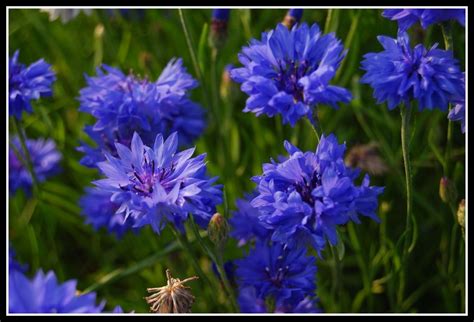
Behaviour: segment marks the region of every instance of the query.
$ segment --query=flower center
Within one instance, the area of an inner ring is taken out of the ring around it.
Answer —
[[[312,195],[312,191],[316,188],[321,185],[321,181],[320,174],[316,171],[314,171],[309,180],[305,177],[303,177],[303,181],[302,182],[298,182],[294,184],[295,189],[300,195],[303,201],[307,203],[311,206],[314,206],[315,201],[313,196]]]
[[[311,68],[305,60],[300,62],[291,60],[289,61],[279,62],[278,74],[275,79],[276,81],[278,90],[283,91],[293,96],[295,101],[304,101],[303,88],[302,86],[298,84],[298,81],[308,73]]]

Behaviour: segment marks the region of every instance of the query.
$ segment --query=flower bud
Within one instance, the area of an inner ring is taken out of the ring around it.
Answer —
[[[297,23],[299,23],[303,14],[303,9],[289,9],[282,23],[283,24],[289,29],[290,29]]]
[[[219,213],[215,213],[211,219],[208,226],[208,235],[211,241],[217,246],[223,246],[227,240],[229,233],[229,226],[226,219]]]
[[[440,198],[441,198],[443,202],[448,203],[452,202],[456,202],[457,196],[457,191],[455,186],[453,182],[446,177],[442,177],[440,181],[439,192]]]
[[[230,9],[214,9],[212,13],[211,28],[209,36],[209,43],[211,47],[216,48],[221,48],[223,45],[227,37],[227,26],[229,18],[230,13]]]
[[[460,203],[459,204],[457,212],[457,218],[458,222],[461,227],[463,235],[464,238],[465,220],[465,199],[462,199]]]
[[[225,66],[225,67],[222,74],[220,88],[220,94],[223,99],[230,101],[232,101],[238,96],[239,92],[239,86],[234,82],[232,80],[230,76],[230,71],[235,67],[231,64],[229,64]]]

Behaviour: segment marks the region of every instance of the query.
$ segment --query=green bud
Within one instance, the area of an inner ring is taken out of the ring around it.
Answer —
[[[459,205],[457,212],[457,218],[458,222],[461,227],[463,235],[464,238],[465,220],[465,199],[462,199]]]
[[[229,232],[229,226],[225,218],[219,213],[215,213],[211,219],[208,226],[208,235],[211,241],[217,246],[223,247],[228,238]]]
[[[457,190],[453,182],[451,181],[446,177],[442,177],[440,181],[439,192],[440,197],[443,202],[447,203],[456,202],[457,196]]]

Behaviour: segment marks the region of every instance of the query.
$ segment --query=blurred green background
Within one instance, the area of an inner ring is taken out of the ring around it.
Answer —
[[[89,16],[82,14],[64,25],[60,20],[50,22],[47,14],[35,9],[9,9],[9,56],[20,48],[20,62],[27,64],[42,58],[51,63],[57,74],[53,97],[34,102],[34,114],[24,116],[23,122],[28,138],[49,137],[54,139],[63,155],[62,172],[41,185],[41,195],[29,199],[20,191],[9,198],[9,239],[21,263],[29,263],[29,277],[38,269],[55,271],[60,281],[77,278],[80,291],[96,291],[98,299],[106,299],[109,311],[118,303],[125,311],[148,312],[146,288],[166,285],[165,269],[169,268],[174,276],[182,279],[197,274],[169,230],[158,236],[147,226],[136,234],[129,232],[120,240],[103,230],[96,232],[83,222],[77,202],[91,181],[98,178],[98,172],[79,165],[81,154],[75,150],[81,140],[87,139],[82,127],[95,121],[90,115],[78,112],[79,90],[85,86],[84,74],[93,75],[101,62],[156,80],[171,57],[182,57],[189,73],[196,77],[177,9],[146,9],[141,15],[134,12],[126,16],[97,9]],[[304,9],[302,21],[310,24],[317,23],[325,32],[333,31],[349,51],[333,83],[348,88],[354,96],[354,101],[336,110],[326,106],[317,107],[323,133],[334,133],[350,147],[375,141],[390,171],[382,176],[372,176],[372,184],[386,186],[379,203],[380,225],[364,217],[360,225],[351,223],[340,228],[339,233],[345,248],[342,260],[337,261],[328,247],[318,261],[317,292],[321,308],[327,312],[465,312],[464,239],[449,207],[439,199],[438,188],[443,169],[436,157],[436,152],[445,153],[448,114],[437,111],[414,112],[411,153],[414,176],[414,213],[417,223],[418,239],[407,264],[406,292],[402,298],[397,297],[401,249],[399,239],[405,228],[405,200],[404,177],[400,137],[400,110],[388,111],[385,104],[376,106],[371,87],[358,83],[361,76],[360,62],[364,53],[381,51],[376,35],[396,36],[397,24],[381,17],[382,9],[319,9]],[[249,40],[274,27],[283,20],[287,9],[235,9],[231,10],[227,40],[214,59],[207,41],[212,9],[183,10],[205,82],[192,92],[192,97],[207,109],[208,127],[197,143],[197,153],[207,153],[208,169],[225,187],[226,203],[219,207],[220,212],[230,217],[236,200],[255,187],[249,178],[261,173],[261,164],[284,153],[283,140],[287,139],[304,150],[315,150],[317,141],[308,123],[301,120],[294,128],[282,124],[280,118],[257,117],[253,114],[242,112],[246,97],[237,86],[221,77],[225,66],[230,63],[238,65],[237,54]],[[189,283],[196,298],[192,312],[229,312],[229,307],[221,288],[211,289],[199,281]],[[451,163],[451,178],[457,187],[459,199],[464,198],[465,182],[465,138],[455,122]],[[456,22],[453,26],[454,53],[464,70],[465,52],[465,29]],[[436,41],[444,48],[440,26],[434,25],[424,32],[416,27],[412,33],[429,47]],[[233,239],[226,246],[225,259],[236,259],[244,254]],[[197,245],[193,244],[204,271],[215,281],[210,262]],[[205,93],[210,93],[207,105]]]

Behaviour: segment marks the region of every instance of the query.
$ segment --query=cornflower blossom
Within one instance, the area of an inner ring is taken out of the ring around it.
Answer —
[[[284,146],[289,154],[288,158],[278,163],[274,161],[263,165],[263,174],[252,179],[257,183],[258,195],[251,201],[251,205],[260,211],[259,219],[265,227],[273,230],[271,239],[276,242],[304,245],[312,245],[319,253],[325,246],[326,236],[332,245],[337,244],[337,237],[336,226],[345,224],[350,220],[360,224],[358,214],[369,217],[378,222],[379,220],[375,213],[378,206],[377,196],[383,192],[383,187],[369,186],[369,176],[365,175],[360,186],[356,185],[355,181],[361,172],[357,169],[352,169],[345,166],[343,156],[345,149],[345,144],[339,145],[335,136],[332,134],[327,137],[323,135],[315,152],[303,152],[285,140]]]
[[[87,188],[86,193],[80,200],[79,202],[81,209],[81,213],[85,218],[87,224],[91,224],[95,230],[99,230],[101,227],[105,227],[109,233],[113,233],[119,238],[123,236],[123,234],[132,229],[134,222],[133,218],[129,216],[126,220],[123,213],[116,213],[120,206],[121,205],[110,200],[112,195],[111,193],[100,190],[99,189]]]
[[[383,11],[382,16],[393,21],[398,21],[398,26],[400,31],[405,31],[410,28],[414,24],[419,22],[423,29],[427,29],[429,25],[449,20],[456,20],[463,26],[465,26],[465,9],[387,9]]]
[[[310,256],[306,256],[306,249],[302,247],[300,248],[292,248],[280,243],[257,242],[255,248],[251,250],[247,257],[235,261],[237,266],[236,273],[236,278],[240,288],[239,303],[243,312],[263,312],[267,310],[263,305],[268,301],[274,303],[274,306],[281,311],[290,311],[308,296],[313,296],[316,288],[315,280],[317,268],[315,264],[315,258]]]
[[[134,227],[139,227],[150,224],[155,232],[160,233],[168,221],[175,225],[177,229],[184,231],[183,223],[190,213],[202,228],[206,228],[212,215],[216,212],[215,206],[222,202],[222,185],[214,185],[217,177],[209,179],[206,175],[205,153],[191,159],[195,147],[177,153],[178,143],[178,135],[175,131],[164,142],[162,134],[157,134],[153,148],[145,146],[139,135],[134,133],[130,149],[124,145],[119,143],[114,144],[119,158],[105,152],[106,161],[98,163],[99,169],[105,174],[106,178],[94,182],[100,190],[111,194],[111,201],[121,205],[116,212],[125,214],[125,219],[131,216],[135,222]]]
[[[96,167],[96,163],[104,160],[103,151],[107,152],[116,157],[115,143],[119,143],[129,146],[134,132],[138,133],[147,145],[152,145],[157,133],[168,135],[173,132],[178,132],[180,145],[189,146],[203,131],[205,126],[204,111],[200,106],[189,99],[189,91],[198,85],[197,81],[190,75],[182,65],[182,59],[172,59],[155,82],[139,78],[132,74],[126,76],[120,70],[104,65],[101,69],[97,69],[97,77],[86,77],[87,86],[80,91],[80,111],[93,115],[97,121],[93,126],[86,126],[85,131],[94,142],[96,146],[91,146],[83,142],[78,149],[85,154],[80,163],[89,167]]]
[[[438,49],[436,44],[427,50],[421,43],[411,48],[408,34],[403,32],[398,34],[397,40],[386,36],[378,36],[378,40],[384,49],[382,52],[365,54],[362,63],[362,68],[367,73],[359,80],[363,83],[370,84],[374,90],[374,96],[377,100],[377,105],[387,101],[390,111],[403,102],[407,106],[413,101],[417,101],[419,110],[431,110],[437,108],[446,112],[449,101],[457,97],[463,97],[463,74],[460,70],[458,61],[453,56],[452,51]]]
[[[314,117],[315,107],[320,104],[331,105],[334,109],[338,108],[338,101],[347,103],[353,98],[347,89],[329,84],[334,77],[339,66],[346,53],[340,40],[335,37],[334,33],[323,35],[318,25],[314,24],[310,27],[305,23],[295,26],[290,30],[283,24],[277,25],[276,29],[262,33],[261,40],[252,39],[249,46],[243,47],[238,59],[244,67],[236,68],[231,71],[231,76],[234,81],[241,84],[241,90],[249,95],[243,112],[252,112],[258,116],[264,114],[270,117],[280,114],[284,124],[290,123],[293,127],[300,118],[307,117],[315,124]]]
[[[462,81],[462,85],[463,95],[458,97],[456,97],[450,102],[454,105],[448,115],[448,118],[452,121],[458,121],[461,123],[461,127],[462,133],[465,133],[465,115],[466,117],[465,108],[465,76],[463,72]]]
[[[34,172],[39,183],[42,182],[48,178],[60,172],[59,162],[63,156],[57,151],[55,142],[50,139],[36,139],[38,140],[27,139],[25,143],[30,156]],[[31,192],[33,181],[32,177],[26,165],[26,159],[19,140],[16,136],[11,139],[11,146],[9,150],[9,188],[10,194],[15,194],[18,189],[21,188],[29,195]]]
[[[27,66],[26,66],[18,61],[19,53],[18,49],[9,60],[9,114],[15,116],[19,121],[22,117],[22,112],[25,111],[32,114],[32,109],[31,100],[37,100],[41,97],[47,97],[52,95],[52,84],[56,79],[55,74],[50,65],[41,59]]]

